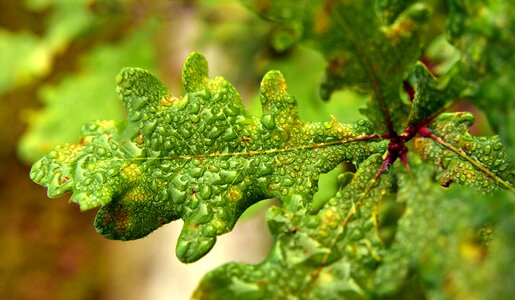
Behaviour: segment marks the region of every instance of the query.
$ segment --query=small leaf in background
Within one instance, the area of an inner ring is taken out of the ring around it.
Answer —
[[[69,1],[65,0],[49,1],[22,1],[27,13],[47,13],[44,24],[40,24],[36,30],[43,32],[39,33],[27,31],[20,34],[18,32],[0,29],[0,64],[5,68],[0,78],[0,93],[14,87],[20,86],[45,77],[53,70],[56,58],[68,49],[73,40],[90,32],[112,19],[114,14],[96,15],[89,10],[88,1]]]
[[[155,64],[155,57],[149,37],[155,34],[157,26],[156,22],[151,21],[136,30],[123,40],[113,45],[104,45],[96,47],[82,59],[81,72],[66,78],[57,85],[47,85],[40,93],[46,105],[42,110],[26,112],[29,123],[29,129],[21,139],[19,147],[19,154],[26,161],[34,161],[52,149],[56,145],[75,141],[83,124],[98,119],[121,119],[123,115],[123,108],[116,100],[117,96],[115,91],[112,87],[115,81],[113,75],[125,66],[130,65],[137,67],[152,68]],[[63,119],[67,121],[66,126],[62,126]]]

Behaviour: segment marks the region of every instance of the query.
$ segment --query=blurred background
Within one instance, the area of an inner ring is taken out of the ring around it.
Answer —
[[[123,67],[141,67],[149,70],[162,80],[176,96],[182,95],[181,72],[182,64],[190,52],[199,51],[208,58],[211,76],[222,75],[235,85],[242,95],[246,106],[257,116],[261,113],[257,93],[261,78],[269,69],[279,69],[285,74],[290,91],[300,101],[300,115],[307,120],[327,120],[331,114],[346,122],[358,119],[357,107],[364,104],[365,99],[351,92],[338,92],[333,98],[345,97],[346,101],[321,102],[317,93],[317,85],[323,73],[324,63],[321,56],[303,47],[290,48],[285,35],[247,10],[236,0],[158,1],[114,0],[0,0],[0,142],[0,288],[0,299],[187,299],[204,273],[228,261],[260,262],[265,256],[272,242],[263,218],[268,202],[256,208],[239,222],[234,231],[221,237],[211,252],[198,262],[188,265],[181,264],[175,256],[175,245],[182,221],[167,225],[141,240],[128,242],[109,241],[94,231],[93,224],[95,210],[81,213],[77,205],[68,203],[69,194],[58,199],[47,199],[45,189],[29,180],[30,165],[59,143],[77,143],[81,126],[92,119],[124,119],[125,112],[117,96],[114,78]],[[334,175],[329,174],[323,182],[323,187],[317,197],[322,202],[336,187]]]

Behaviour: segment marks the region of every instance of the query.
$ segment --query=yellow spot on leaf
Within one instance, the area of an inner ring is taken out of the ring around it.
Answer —
[[[179,98],[176,97],[171,95],[172,94],[169,94],[162,99],[161,98],[160,105],[168,107],[173,105],[179,101]]]
[[[227,192],[227,197],[231,202],[235,202],[241,199],[243,196],[241,189],[237,186],[233,186],[229,188]]]
[[[140,133],[135,137],[134,142],[140,145],[144,143],[144,137],[142,133]]]
[[[414,30],[415,24],[412,19],[405,19],[401,22],[395,23],[386,33],[386,34],[388,38],[394,45],[400,43],[401,39],[407,37],[412,34],[413,30]]]
[[[140,168],[140,167],[133,163],[131,163],[129,164],[123,168],[122,168],[120,172],[123,178],[129,181],[135,181],[138,177],[142,175],[142,171]]]
[[[125,197],[126,200],[130,202],[139,202],[143,201],[147,199],[147,197],[143,188],[139,186],[138,186],[128,191],[128,192]]]

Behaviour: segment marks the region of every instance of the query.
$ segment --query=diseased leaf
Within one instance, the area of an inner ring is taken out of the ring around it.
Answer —
[[[446,255],[457,255],[450,251],[447,239],[439,243],[434,242],[440,239],[445,239],[444,232],[450,225],[448,221],[450,211],[444,210],[443,205],[451,206],[455,209],[467,209],[467,206],[453,206],[457,203],[446,203],[443,189],[430,183],[431,169],[425,166],[414,169],[415,177],[399,176],[399,189],[396,200],[406,205],[406,209],[399,222],[394,244],[384,255],[382,264],[378,269],[375,281],[377,289],[377,294],[388,294],[396,291],[405,281],[410,271],[412,272],[422,265],[436,264],[436,268],[440,262],[431,260],[430,252],[446,250]],[[442,284],[443,277],[436,276],[437,284]],[[454,211],[453,214],[462,212]],[[428,274],[432,270],[426,270]],[[437,272],[445,272],[443,269]]]
[[[102,205],[95,222],[96,229],[106,237],[123,240],[141,238],[166,223],[182,217],[185,223],[177,245],[177,255],[182,261],[191,262],[200,258],[213,246],[216,236],[231,230],[241,213],[249,206],[262,199],[278,198],[286,208],[294,211],[306,207],[316,190],[318,175],[329,171],[344,160],[358,163],[374,152],[383,152],[386,146],[384,142],[357,142],[359,137],[371,133],[371,128],[364,122],[358,122],[354,125],[343,125],[334,120],[327,122],[303,122],[298,116],[295,98],[287,93],[285,80],[279,72],[271,71],[265,76],[261,85],[261,99],[263,114],[260,119],[250,116],[245,110],[235,89],[221,77],[209,79],[207,73],[207,61],[199,54],[193,53],[186,62],[182,73],[186,94],[183,98],[174,97],[154,76],[141,69],[125,69],[117,77],[119,94],[128,111],[128,122],[94,122],[84,127],[80,144],[60,146],[34,165],[30,176],[38,183],[48,186],[49,196],[57,196],[73,190],[72,202],[78,202],[83,210]]]

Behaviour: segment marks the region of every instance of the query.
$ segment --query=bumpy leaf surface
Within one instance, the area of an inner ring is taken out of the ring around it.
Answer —
[[[183,72],[186,95],[180,98],[175,97],[153,76],[142,69],[125,69],[117,77],[119,94],[128,111],[128,122],[97,121],[84,126],[80,144],[60,146],[34,165],[30,176],[38,183],[48,186],[49,196],[58,196],[73,190],[72,202],[78,202],[83,210],[101,206],[95,224],[98,231],[109,238],[126,240],[140,238],[166,223],[182,217],[185,223],[177,245],[177,255],[182,261],[189,262],[197,260],[213,247],[217,236],[230,230],[245,209],[259,200],[277,197],[290,211],[306,207],[317,188],[317,179],[320,174],[329,171],[342,161],[360,162],[372,153],[385,151],[385,142],[352,142],[355,137],[372,133],[366,122],[358,122],[354,125],[344,125],[335,121],[306,123],[299,118],[295,99],[287,93],[285,80],[279,72],[271,71],[265,76],[261,85],[261,99],[263,110],[261,118],[252,117],[246,112],[234,87],[220,77],[208,79],[206,60],[199,54],[193,53],[186,61]]]
[[[428,128],[445,143],[439,142],[429,138],[417,138],[415,145],[423,158],[433,162],[436,173],[436,178],[442,185],[447,186],[454,182],[461,184],[473,186],[484,191],[492,191],[499,185],[499,179],[507,181],[512,187],[514,178],[513,170],[508,161],[507,154],[498,136],[488,137],[474,137],[468,131],[474,119],[470,113],[448,113],[440,115]],[[453,148],[445,147],[446,144]]]
[[[416,92],[414,96],[413,102],[409,116],[408,122],[408,126],[415,127],[429,119],[436,113],[443,108],[448,101],[453,98],[452,91],[446,87],[441,87],[438,81],[422,63],[418,62],[412,70],[411,75]]]
[[[277,240],[266,260],[256,266],[238,263],[231,263],[218,268],[206,275],[194,295],[193,299],[283,299],[293,297],[309,299],[335,299],[343,297],[362,297],[367,287],[366,277],[369,270],[379,259],[377,251],[383,247],[375,229],[375,207],[390,188],[392,183],[389,177],[382,178],[380,183],[370,190],[366,188],[373,179],[375,172],[381,165],[381,155],[374,155],[361,164],[358,172],[350,176],[349,181],[317,214],[311,215],[305,210],[290,211],[284,208],[274,208],[269,211],[267,217],[269,228]]]
[[[395,240],[392,247],[382,253],[382,263],[376,272],[374,294],[384,295],[401,288],[397,293],[398,297],[406,296],[407,288],[423,289],[432,296],[443,299],[473,298],[490,299],[493,294],[502,294],[514,289],[511,283],[503,286],[492,285],[489,276],[499,276],[499,271],[491,269],[487,273],[483,270],[498,261],[506,260],[509,266],[513,266],[511,253],[507,257],[491,256],[496,253],[489,252],[489,244],[496,233],[492,234],[493,225],[505,222],[513,218],[513,204],[506,200],[513,197],[510,191],[494,193],[487,195],[456,185],[446,190],[431,183],[433,169],[427,165],[421,165],[417,162],[418,167],[414,169],[414,177],[399,173],[398,184],[397,201],[407,206],[403,215],[399,220]],[[504,238],[506,228],[501,228],[500,236],[495,238]],[[494,251],[499,251],[498,245],[494,245]],[[445,252],[444,256],[437,255]],[[417,276],[412,275],[416,270]],[[411,280],[412,286],[408,285]]]

